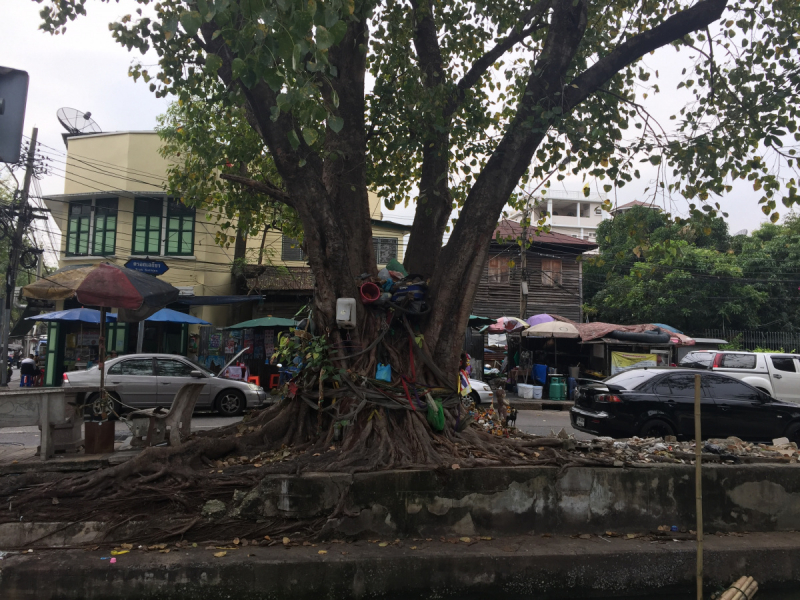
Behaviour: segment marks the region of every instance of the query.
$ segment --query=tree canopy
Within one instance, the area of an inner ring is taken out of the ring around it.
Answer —
[[[800,294],[797,275],[800,271],[800,223],[796,214],[791,213],[779,224],[766,223],[749,235],[729,236],[726,223],[720,218],[712,219],[710,225],[700,230],[670,222],[663,213],[651,208],[636,207],[600,224],[597,234],[599,249],[597,256],[586,257],[584,268],[584,290],[587,312],[595,320],[623,323],[664,322],[697,336],[707,329],[760,329],[764,331],[800,331]]]
[[[707,223],[723,206],[717,201],[739,177],[761,190],[764,211],[777,220],[779,201],[789,207],[796,199],[797,104],[791,101],[799,89],[800,6],[793,0],[137,0],[142,7],[110,25],[113,36],[129,49],[155,50],[160,62],[154,71],[137,63],[130,70],[160,96],[174,95],[192,118],[203,123],[203,106],[224,114],[233,129],[210,139],[224,148],[230,172],[222,174],[276,202],[294,208],[304,230],[306,254],[317,280],[316,318],[331,324],[336,297],[353,296],[358,273],[376,272],[369,227],[367,188],[376,190],[389,206],[415,199],[418,204],[405,258],[406,269],[429,277],[432,309],[425,323],[426,337],[437,354],[449,356],[458,344],[483,267],[493,227],[506,203],[526,202],[515,194],[518,185],[546,186],[569,175],[585,176],[608,192],[641,177],[641,162],[659,167],[651,189],[655,195],[681,194],[692,201],[692,219]],[[43,29],[62,33],[68,21],[87,11],[86,0],[43,0]],[[688,56],[676,90],[661,90],[659,69],[649,66],[649,54]],[[674,127],[657,123],[647,107],[662,94],[675,99]],[[274,161],[274,174],[227,157],[238,153],[240,137],[247,154]],[[461,208],[447,244],[441,245],[452,211]],[[228,196],[231,201],[249,201],[245,196]]]

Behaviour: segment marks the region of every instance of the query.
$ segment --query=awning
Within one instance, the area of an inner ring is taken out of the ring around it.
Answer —
[[[487,317],[480,316],[474,315],[469,315],[468,325],[469,327],[478,328],[486,326],[495,324],[497,320]]]
[[[225,295],[223,296],[180,296],[175,302],[175,304],[194,305],[215,305],[236,304],[241,303],[262,301],[262,295]]]
[[[264,318],[254,319],[239,323],[226,328],[227,329],[240,329],[262,327],[294,327],[298,324],[295,320],[273,317],[262,317]]]
[[[152,315],[145,320],[148,322],[161,322],[187,324],[210,325],[211,323],[193,316],[170,309],[164,308]]]

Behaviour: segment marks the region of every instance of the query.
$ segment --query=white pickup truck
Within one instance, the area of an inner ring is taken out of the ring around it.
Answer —
[[[796,403],[800,403],[800,355],[783,353],[762,353],[739,351],[698,351],[688,353],[680,362],[681,367],[703,368],[721,372],[745,382],[763,391],[780,400]]]

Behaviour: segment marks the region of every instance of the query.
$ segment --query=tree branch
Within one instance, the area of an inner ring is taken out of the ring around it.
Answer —
[[[287,193],[270,183],[261,181],[254,180],[250,178],[238,175],[222,173],[219,177],[224,180],[240,184],[250,188],[255,191],[269,196],[291,207],[295,206],[292,199]]]
[[[600,60],[573,80],[572,84],[565,89],[565,112],[571,110],[622,69],[647,53],[670,43],[698,30],[703,29],[720,18],[727,4],[727,0],[700,0],[697,4],[670,17],[664,22],[649,30],[633,36],[619,45],[609,54]]]
[[[483,75],[501,56],[515,45],[542,28],[547,22],[543,18],[551,7],[552,0],[540,0],[537,4],[522,15],[519,21],[520,29],[511,33],[499,42],[495,46],[474,62],[470,68],[457,84],[457,95],[447,108],[446,114],[451,115],[460,105],[464,98],[467,91],[475,85]],[[527,23],[532,23],[526,28],[522,27]]]

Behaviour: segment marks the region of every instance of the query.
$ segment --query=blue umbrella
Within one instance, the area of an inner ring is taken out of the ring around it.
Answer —
[[[81,307],[73,309],[51,312],[25,318],[28,320],[58,322],[71,322],[100,323],[100,311]],[[106,322],[117,320],[117,315],[113,313],[106,313]]]
[[[187,324],[211,325],[211,323],[190,315],[166,308],[163,308],[146,319],[149,322],[163,322]]]

